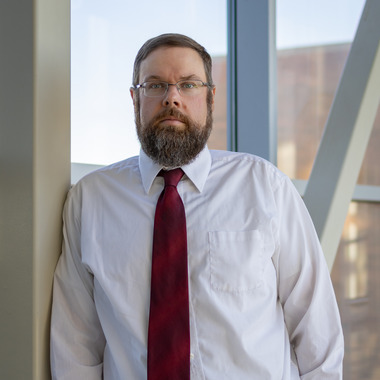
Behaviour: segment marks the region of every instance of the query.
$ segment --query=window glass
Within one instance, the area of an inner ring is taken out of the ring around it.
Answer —
[[[139,153],[139,145],[135,131],[133,108],[129,92],[132,80],[133,61],[138,50],[146,40],[161,33],[174,32],[186,34],[205,46],[214,59],[214,78],[217,88],[214,131],[210,139],[209,147],[226,148],[226,98],[225,94],[226,72],[225,68],[227,44],[226,0],[191,0],[184,2],[173,0],[154,1],[150,0],[142,0],[135,2],[116,0],[103,1],[99,0],[86,1],[82,0],[71,0],[72,78],[72,161],[81,163],[108,164]]]
[[[379,148],[380,142],[380,107],[379,105],[376,116],[372,130],[369,140],[366,152],[359,175],[358,180],[358,184],[376,186],[380,186],[380,172],[379,168],[380,156],[380,152]]]
[[[300,0],[277,0],[278,84],[278,167],[293,179],[308,180],[329,112],[360,18],[365,0],[346,0],[307,2]],[[352,202],[349,209],[339,247],[331,275],[340,310],[345,339],[344,380],[373,380],[379,378],[380,366],[378,359],[378,349],[380,341],[380,286],[379,282],[380,254],[380,203]],[[359,184],[380,185],[379,163],[380,115],[378,111],[358,181]]]
[[[361,0],[337,0],[332,2],[328,0],[323,0],[316,2],[306,2],[302,0],[277,0],[278,87],[278,165],[289,177],[297,179],[308,179],[316,154],[327,118],[352,41],[354,37],[365,1]]]
[[[352,202],[346,220],[340,244],[332,271],[332,279],[340,310],[345,339],[344,380],[374,380],[379,378],[380,370],[380,363],[378,359],[380,340],[380,278],[379,274],[380,266],[380,204]]]

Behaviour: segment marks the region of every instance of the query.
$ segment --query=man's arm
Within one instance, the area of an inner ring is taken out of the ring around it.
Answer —
[[[74,188],[70,193],[66,202],[63,215],[64,223],[63,233],[64,237],[62,254],[59,260],[54,277],[53,302],[51,326],[51,368],[53,380],[92,379],[90,380],[102,379],[103,365],[103,356],[105,340],[95,307],[93,296],[93,277],[82,263],[81,258],[81,243],[80,232],[81,226],[79,197]]]
[[[278,228],[279,251],[277,257],[277,265],[279,297],[283,307],[285,319],[291,343],[297,358],[299,370],[302,380],[332,379],[337,380],[342,378],[342,363],[344,351],[343,337],[339,313],[328,269],[313,224],[305,206],[291,182],[288,178],[283,184],[283,188],[277,190],[276,199],[280,217]]]

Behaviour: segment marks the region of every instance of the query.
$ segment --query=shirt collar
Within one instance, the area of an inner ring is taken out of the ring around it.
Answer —
[[[182,167],[182,169],[187,177],[191,180],[198,190],[200,192],[202,192],[211,167],[211,156],[207,146],[207,144],[196,158],[196,159],[189,164]],[[162,168],[162,166],[156,163],[150,158],[146,154],[141,148],[140,150],[139,161],[139,165],[143,186],[147,194],[148,194],[152,185],[154,180]]]

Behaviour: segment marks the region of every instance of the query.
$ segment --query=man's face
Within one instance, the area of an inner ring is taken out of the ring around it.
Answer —
[[[166,94],[160,97],[145,97],[143,90],[130,90],[134,102],[137,133],[143,149],[154,161],[166,167],[173,167],[182,166],[192,161],[199,153],[206,143],[212,127],[212,114],[214,99],[214,88],[211,93],[207,87],[203,87],[197,96],[184,96],[180,94],[175,86],[169,86]],[[202,59],[196,51],[190,48],[174,47],[162,47],[155,50],[141,63],[140,72],[140,84],[149,81],[162,81],[174,84],[183,79],[197,79],[206,82],[206,76]]]

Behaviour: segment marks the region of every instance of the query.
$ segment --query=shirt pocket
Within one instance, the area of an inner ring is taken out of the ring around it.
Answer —
[[[267,231],[256,229],[258,230],[240,231],[213,231],[208,233],[209,243],[209,253],[210,275],[211,288],[216,291],[240,294],[253,291],[262,286],[264,282],[264,274],[265,268],[268,264],[272,255],[274,246],[271,234]]]

